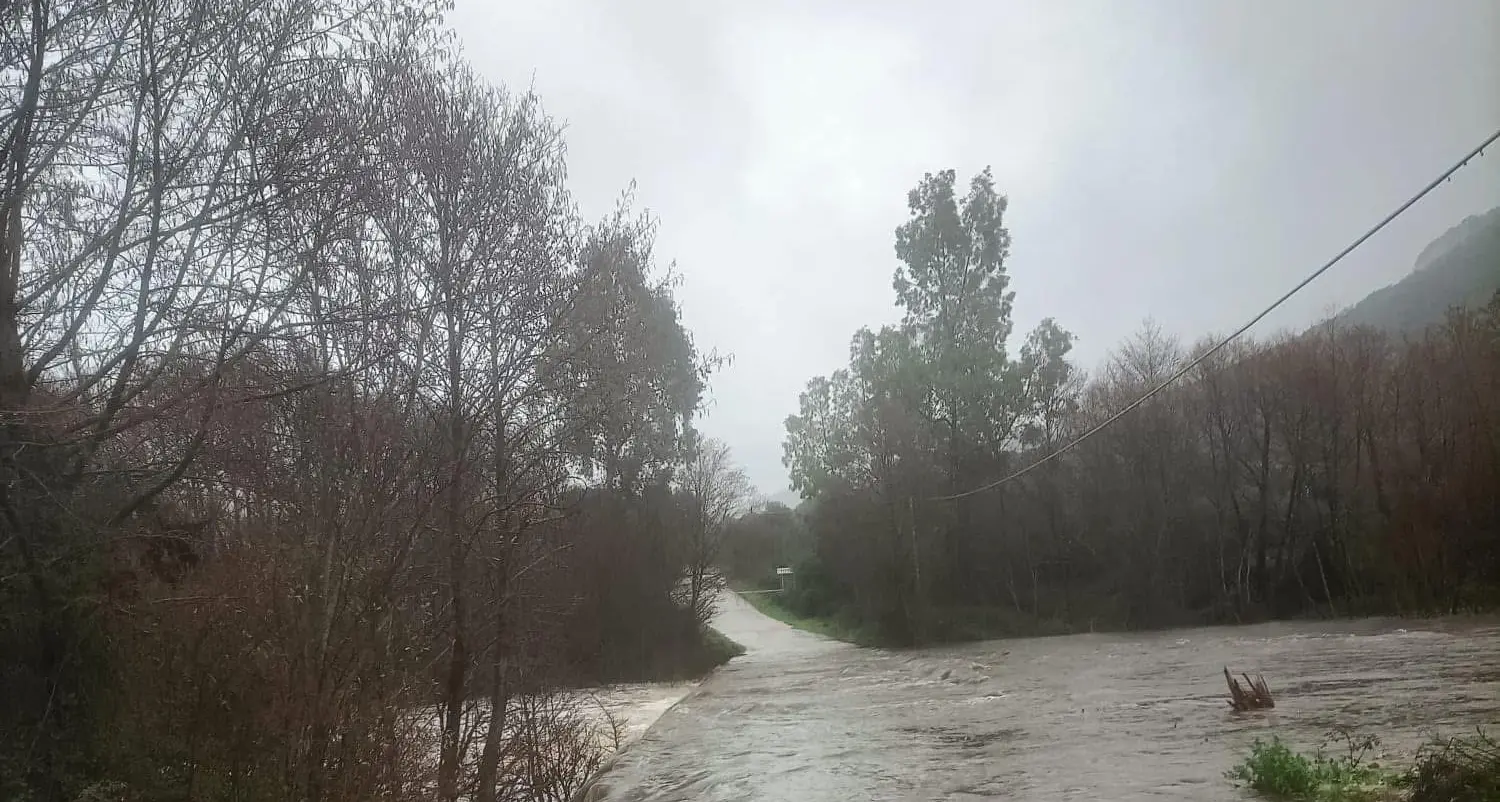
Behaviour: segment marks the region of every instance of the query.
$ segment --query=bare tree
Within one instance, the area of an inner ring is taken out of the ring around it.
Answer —
[[[754,495],[754,489],[743,470],[733,464],[728,446],[718,439],[706,438],[698,442],[683,470],[679,482],[685,508],[687,551],[687,605],[698,622],[706,624],[712,615],[717,594],[724,582],[718,563],[728,529],[732,521],[745,512]]]
[[[0,118],[0,424],[0,549],[32,589],[26,602],[39,624],[30,643],[16,644],[25,661],[17,681],[36,685],[39,707],[20,712],[37,734],[23,758],[42,798],[61,796],[63,733],[82,725],[95,702],[79,689],[96,612],[85,584],[110,542],[100,534],[128,525],[189,472],[226,408],[287,386],[249,387],[241,380],[274,375],[238,369],[254,357],[320,323],[297,313],[326,243],[346,235],[333,215],[308,238],[286,237],[298,198],[350,185],[346,171],[359,165],[324,101],[338,96],[346,69],[359,63],[372,29],[411,30],[429,11],[419,3],[322,0],[273,5],[252,0],[217,4],[210,14],[197,4],[33,0],[6,4],[0,56],[6,99]],[[191,423],[180,435],[147,440],[132,432],[170,418]]]
[[[578,222],[566,191],[561,130],[531,93],[512,93],[481,80],[443,45],[442,0],[237,0],[216,4],[151,0],[25,0],[0,7],[0,382],[0,682],[24,701],[0,711],[0,795],[61,801],[79,796],[342,800],[429,797],[492,800],[522,792],[562,797],[597,764],[600,747],[560,688],[617,662],[668,672],[683,646],[671,584],[687,571],[670,493],[714,357],[701,358],[680,321],[670,272],[658,273],[651,255],[651,220],[620,212],[597,227]],[[639,616],[594,615],[616,597],[636,597]],[[629,576],[611,569],[629,554]]]

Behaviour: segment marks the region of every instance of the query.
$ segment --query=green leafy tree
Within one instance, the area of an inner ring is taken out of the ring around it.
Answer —
[[[1055,447],[1063,426],[1077,410],[1081,376],[1068,358],[1076,337],[1062,328],[1051,318],[1046,318],[1028,336],[1020,351],[1019,368],[1024,396],[1029,405],[1027,419],[1020,437],[1024,445],[1049,449]]]
[[[585,425],[576,430],[574,446],[588,472],[601,474],[606,485],[632,495],[645,485],[665,483],[692,443],[692,418],[700,404],[707,377],[722,360],[717,354],[700,355],[680,318],[680,311],[672,294],[673,276],[657,274],[653,251],[655,223],[649,218],[631,216],[628,193],[615,213],[586,233],[580,258],[581,273],[574,307],[566,322],[563,350],[556,357],[575,388],[574,407]]]
[[[1008,358],[1006,346],[1013,327],[1011,316],[1014,294],[1010,289],[1006,266],[1011,239],[1003,221],[1008,199],[997,193],[988,167],[972,179],[963,198],[956,196],[954,170],[928,174],[908,196],[910,219],[896,230],[896,254],[901,263],[892,279],[898,303],[905,311],[902,324],[925,368],[925,379],[930,388],[927,416],[944,430],[949,479],[955,482],[975,449],[1004,447],[1024,410],[1019,379]]]
[[[977,558],[996,537],[994,520],[977,518],[972,501],[934,502],[933,497],[976,486],[1003,472],[1015,451],[1056,439],[1076,405],[1077,379],[1067,359],[1074,338],[1049,318],[1030,335],[1017,361],[1008,356],[1013,298],[1006,269],[1011,238],[1004,224],[1005,197],[997,193],[988,168],[974,177],[960,198],[952,169],[928,175],[908,194],[909,219],[896,230],[893,288],[904,313],[900,326],[856,332],[847,369],[811,381],[801,399],[799,413],[788,419],[785,455],[795,488],[819,503],[814,523],[828,566],[842,586],[853,588],[862,608],[894,639],[923,638],[933,624],[931,601],[957,601],[975,592]],[[840,555],[859,550],[857,561]]]

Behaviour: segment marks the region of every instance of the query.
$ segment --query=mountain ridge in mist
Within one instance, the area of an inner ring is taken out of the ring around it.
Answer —
[[[1369,326],[1393,334],[1414,334],[1443,321],[1450,307],[1482,307],[1500,288],[1500,206],[1483,213],[1467,217],[1427,245],[1418,255],[1413,271],[1399,281],[1374,291],[1358,302],[1335,315],[1334,320],[1340,324]]]

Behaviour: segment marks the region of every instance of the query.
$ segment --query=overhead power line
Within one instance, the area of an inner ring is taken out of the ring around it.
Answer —
[[[1066,453],[1130,413],[1180,379],[1204,361],[1250,329],[1285,302],[1334,266],[1478,156],[1482,156],[1485,149],[1500,139],[1500,129],[1496,131],[1354,241],[1248,321],[1131,403],[1042,459],[997,480],[960,493],[933,497],[933,501],[955,500],[985,492],[1020,478]]]

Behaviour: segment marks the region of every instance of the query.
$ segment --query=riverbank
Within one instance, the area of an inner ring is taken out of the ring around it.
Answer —
[[[1126,630],[1120,626],[1099,626],[1074,629],[1059,621],[1038,619],[1001,607],[932,608],[929,614],[930,622],[925,645],[956,644],[1015,637],[1036,637]],[[746,601],[766,616],[808,632],[865,647],[902,648],[914,645],[886,635],[875,625],[860,621],[853,614],[807,615],[791,608],[777,591],[746,590],[740,592]]]
[[[899,651],[855,648],[765,617],[739,596],[726,596],[720,629],[748,648],[664,716],[604,774],[598,799],[724,802],[758,799],[869,800],[1009,798],[1240,802],[1253,798],[1225,776],[1248,752],[1254,740],[1277,737],[1299,753],[1316,749],[1332,726],[1380,734],[1384,743],[1370,759],[1391,767],[1406,767],[1433,734],[1461,735],[1500,718],[1500,677],[1492,667],[1500,646],[1500,620],[1280,622],[1247,626],[1017,639]],[[1225,705],[1223,666],[1268,677],[1278,702],[1274,710],[1236,715]]]
[[[746,653],[745,647],[712,626],[705,628],[700,649],[696,651],[692,661],[669,676],[638,682],[604,684],[599,686],[577,688],[567,693],[590,720],[606,753],[612,753],[622,750],[644,735],[659,718],[693,691],[712,672],[732,659]]]
[[[892,637],[873,624],[861,621],[850,610],[831,615],[809,615],[789,604],[780,591],[737,587],[736,592],[765,616],[811,633],[865,647],[888,648],[952,645],[1004,639],[1111,633],[1149,633],[1222,626],[1247,626],[1272,623],[1304,623],[1369,620],[1406,621],[1416,622],[1449,619],[1457,621],[1495,619],[1496,613],[1487,607],[1455,612],[1431,610],[1399,613],[1354,609],[1311,611],[1301,615],[1280,617],[1265,615],[1245,617],[1240,620],[1218,620],[1208,616],[1188,617],[1170,624],[1150,627],[1132,627],[1105,614],[1088,617],[1086,624],[1033,616],[1007,606],[931,607],[927,613],[927,627],[919,644]]]
[[[628,682],[580,683],[510,698],[506,710],[504,748],[526,760],[541,758],[539,774],[528,772],[524,782],[536,783],[536,788],[524,789],[521,798],[570,799],[604,768],[642,738],[661,717],[692,694],[715,669],[746,651],[744,647],[714,627],[705,627],[693,641],[693,648],[674,651],[661,676]],[[476,767],[491,717],[489,706],[480,699],[465,707],[463,730],[474,735],[467,739],[461,759],[467,767]],[[416,711],[417,726],[428,734],[432,766],[440,759],[437,750],[444,712],[435,706]]]
[[[876,647],[887,645],[873,628],[861,627],[839,619],[800,615],[786,607],[781,601],[778,591],[739,591],[738,596],[762,614],[793,627],[810,633],[861,646]]]
[[[1492,802],[1500,799],[1500,743],[1481,730],[1473,735],[1451,738],[1434,738],[1419,750],[1409,769],[1399,771],[1368,758],[1380,746],[1378,736],[1362,736],[1347,732],[1332,733],[1333,750],[1321,747],[1310,753],[1298,752],[1274,737],[1268,741],[1255,739],[1246,758],[1227,773],[1227,777],[1266,798],[1304,802]]]
[[[670,694],[658,693],[643,705],[625,706],[638,717],[631,720],[632,733],[616,747],[602,763],[604,767],[578,795],[578,799],[604,799],[622,782],[628,786],[641,782],[645,779],[635,773],[638,764],[628,757],[628,748],[647,734],[656,723],[670,711],[680,709],[679,715],[691,715],[695,693],[710,697],[714,694],[713,683],[740,670],[755,670],[755,664],[790,659],[800,656],[821,656],[850,648],[836,640],[807,632],[761,614],[740,593],[726,592],[721,595],[710,632],[735,648],[737,658],[717,671]],[[651,686],[643,686],[649,698]],[[608,717],[600,721],[607,726]]]

